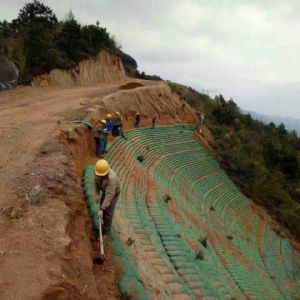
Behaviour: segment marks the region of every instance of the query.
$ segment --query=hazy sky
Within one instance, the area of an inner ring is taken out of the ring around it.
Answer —
[[[256,111],[262,113],[300,118],[300,0],[158,0],[154,1],[132,0],[47,0],[43,2],[51,7],[59,18],[64,18],[69,10],[72,10],[76,18],[83,24],[99,21],[101,26],[107,27],[108,31],[113,34],[122,46],[123,50],[133,56],[138,61],[139,69],[151,74],[157,74],[164,78],[189,85],[199,90],[208,90],[212,93],[223,93],[226,98],[232,97],[241,108]],[[0,19],[11,19],[16,17],[18,11],[26,1],[18,0],[0,0]]]

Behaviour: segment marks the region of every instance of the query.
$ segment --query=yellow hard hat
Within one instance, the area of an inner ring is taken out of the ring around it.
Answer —
[[[107,161],[103,159],[99,159],[95,165],[95,175],[100,176],[105,176],[109,173],[110,167]]]
[[[101,123],[105,125],[106,124],[106,120],[103,119],[102,121],[101,119]]]
[[[113,116],[111,114],[107,114],[107,118],[109,119]]]

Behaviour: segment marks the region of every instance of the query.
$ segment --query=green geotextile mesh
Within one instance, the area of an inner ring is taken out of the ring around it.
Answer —
[[[122,244],[118,239],[116,234],[113,229],[112,237],[112,241],[110,245],[114,250],[117,263],[118,263],[121,273],[118,279],[118,285],[121,295],[127,299],[149,299],[142,284],[137,274],[133,269],[136,269],[135,264],[133,258],[129,258],[127,254],[125,249]],[[84,196],[92,222],[93,228],[98,235],[99,222],[98,221],[98,206],[95,201],[95,187],[94,183],[95,177],[94,170],[94,166],[90,165],[86,167],[83,178],[83,188]]]
[[[112,144],[111,143],[107,143],[106,147],[106,151],[108,151],[112,148]]]
[[[205,298],[224,299],[296,299],[300,293],[299,268],[296,263],[297,254],[287,240],[276,235],[251,207],[251,203],[230,180],[210,154],[192,138],[193,125],[177,125],[173,127],[143,128],[129,130],[126,134],[128,140],[116,139],[110,152],[108,158],[121,180],[121,194],[118,207],[120,214],[128,222],[136,240],[135,243],[141,248],[146,245],[157,250],[157,254],[171,271],[174,279],[185,293],[191,295],[191,299]],[[150,269],[160,268],[153,265],[149,262]],[[194,226],[198,221],[201,226]],[[143,160],[137,160],[142,156]]]
[[[133,259],[129,257],[122,243],[116,238],[116,234],[113,229],[112,240],[110,245],[113,249],[115,254],[115,258],[119,266],[122,271],[121,275],[118,280],[118,285],[121,295],[127,299],[149,299],[145,291],[144,287],[137,274],[134,270],[137,268]]]
[[[99,226],[98,217],[98,206],[96,202],[95,201],[95,179],[94,166],[90,165],[86,167],[83,178],[83,190],[85,199],[88,209],[89,214],[91,218],[92,223],[94,231],[98,231]]]
[[[85,120],[77,120],[73,122],[77,124],[82,124],[86,126],[91,129],[93,128],[93,126],[89,121]]]

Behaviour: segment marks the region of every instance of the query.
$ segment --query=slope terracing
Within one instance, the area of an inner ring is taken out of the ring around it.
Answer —
[[[120,281],[121,291],[136,298],[171,299],[297,299],[300,295],[300,280],[299,255],[287,240],[277,235],[270,227],[263,216],[257,213],[250,202],[230,180],[210,154],[193,139],[192,125],[178,125],[171,127],[134,129],[127,132],[128,140],[116,139],[107,158],[120,177],[122,188],[115,224],[114,244],[118,240],[122,241],[122,248],[119,244],[116,251],[119,261],[133,270],[124,272]],[[92,167],[88,167],[86,172],[93,176]]]

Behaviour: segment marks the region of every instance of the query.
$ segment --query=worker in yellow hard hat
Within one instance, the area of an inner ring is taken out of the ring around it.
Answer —
[[[140,119],[140,113],[138,112],[136,112],[135,121],[135,125],[134,125],[137,129],[139,127]]]
[[[119,197],[120,193],[120,183],[119,178],[113,169],[111,169],[108,162],[103,159],[99,159],[95,165],[95,183],[97,200],[100,201],[100,208],[99,213],[104,223],[103,226],[103,238],[107,238],[110,232],[112,224],[114,213],[115,207]]]
[[[106,119],[106,128],[109,133],[111,133],[113,128],[112,122],[111,118],[112,120],[112,116],[111,114],[107,114]]]
[[[106,129],[106,120],[101,120],[99,124],[97,125],[96,126],[94,130],[94,136],[96,144],[96,154],[98,157],[102,157],[103,153],[104,153],[106,148],[107,138],[108,133]]]

